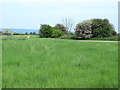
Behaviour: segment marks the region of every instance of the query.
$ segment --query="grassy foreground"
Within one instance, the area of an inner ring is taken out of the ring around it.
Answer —
[[[3,73],[3,80],[2,87],[5,88],[109,88],[118,87],[118,43],[94,42],[85,42],[73,40],[55,39],[49,39],[33,38],[29,38],[25,40],[4,40],[3,43],[3,47],[2,51],[3,57],[2,65],[3,70],[2,75]]]

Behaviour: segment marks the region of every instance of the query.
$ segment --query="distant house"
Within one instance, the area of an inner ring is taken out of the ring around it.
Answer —
[[[12,36],[13,34],[13,32],[11,30],[7,29],[6,29],[4,33],[4,34],[8,36]]]

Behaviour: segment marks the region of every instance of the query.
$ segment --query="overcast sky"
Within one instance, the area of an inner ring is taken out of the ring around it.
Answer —
[[[41,23],[42,24],[49,24],[53,26],[58,23],[61,23],[62,19],[63,18],[68,17],[66,18],[71,18],[73,19],[75,24],[79,23],[84,20],[94,18],[105,18],[109,19],[112,24],[114,24],[116,30],[118,30],[118,0],[3,0],[1,1],[0,2],[1,5],[0,10],[0,19],[1,23],[0,28],[8,28],[27,29],[38,29]]]

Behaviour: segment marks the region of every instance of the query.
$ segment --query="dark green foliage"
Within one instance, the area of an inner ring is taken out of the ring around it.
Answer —
[[[33,32],[33,35],[36,35],[36,32]]]
[[[114,30],[111,30],[111,34],[114,36],[118,33]]]
[[[30,32],[30,36],[31,35],[34,33]]]
[[[40,33],[40,37],[44,37],[48,38],[52,36],[52,27],[49,25],[43,24],[45,25],[41,25],[39,32]]]
[[[49,26],[51,25],[47,25],[43,24],[45,25],[41,25],[41,27],[39,31],[40,37],[50,38],[62,36],[62,35],[65,33],[60,30],[54,27]]]
[[[87,40],[96,40],[109,41],[120,41],[119,37],[116,35],[117,36],[107,37],[102,37],[98,38],[97,37],[95,38],[91,38]]]
[[[67,29],[66,28],[63,24],[56,24],[55,27],[56,28],[64,32],[65,33],[67,33]]]
[[[111,24],[111,28],[112,28],[111,32],[112,36],[113,36],[117,35],[117,32],[116,32],[113,24]]]
[[[112,24],[111,25],[108,19],[92,19],[92,29],[93,37],[109,37],[113,35],[113,34],[117,34],[116,33]]]
[[[50,37],[58,37],[64,35],[64,31],[63,33],[62,31],[57,29],[58,28],[53,27],[52,29],[53,31],[52,32],[52,36]]]
[[[29,32],[31,33],[25,32],[24,36],[25,35],[37,35],[37,33],[35,32]]]
[[[25,31],[25,35],[28,35],[27,31],[26,33]]]

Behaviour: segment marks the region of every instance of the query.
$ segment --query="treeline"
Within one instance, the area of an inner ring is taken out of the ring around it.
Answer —
[[[30,33],[26,32],[22,35],[38,35],[38,33],[34,32],[28,32]]]
[[[67,26],[63,24],[57,24],[53,27],[51,26],[46,24],[42,24],[39,30],[39,33],[40,37],[51,38],[62,37],[71,35],[75,38],[80,39],[85,39],[95,37],[93,38],[98,37],[96,38],[101,37],[109,37],[113,36],[117,34],[117,32],[116,32],[114,27],[113,24],[110,23],[108,19],[89,19],[91,20],[86,20],[82,22],[78,23],[74,29],[74,33],[73,34],[69,31],[68,30],[69,27],[65,27]]]
[[[66,19],[64,21],[63,19],[63,24],[57,24],[53,27],[47,24],[41,24],[39,31],[39,34],[35,32],[28,32],[30,33],[26,32],[21,34],[22,33],[17,33],[10,31],[12,30],[6,29],[6,31],[4,32],[0,31],[0,35],[6,35],[10,36],[15,35],[39,35],[39,37],[44,38],[67,38],[82,39],[96,38],[109,37],[114,36],[118,33],[115,30],[114,26],[112,26],[114,25],[110,23],[108,19],[95,19],[85,20],[79,23],[74,27],[76,28],[73,28],[73,25],[72,20]],[[73,32],[70,30],[74,30]]]

